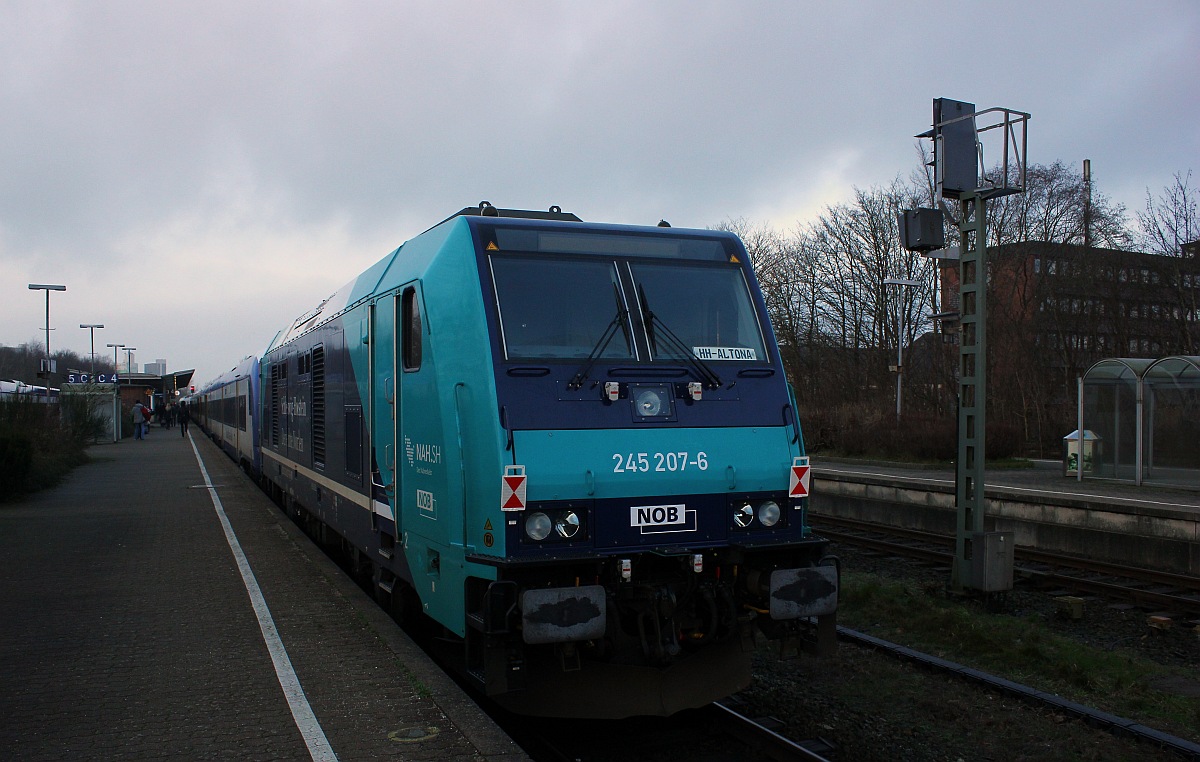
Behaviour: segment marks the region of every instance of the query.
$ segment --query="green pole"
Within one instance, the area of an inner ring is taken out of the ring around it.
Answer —
[[[972,579],[973,551],[984,551],[972,547],[973,534],[984,532],[985,498],[986,375],[986,298],[987,276],[986,241],[986,198],[977,191],[961,196],[962,220],[959,226],[962,244],[959,263],[960,295],[958,450],[956,464],[956,505],[957,509],[955,555],[952,571],[953,589],[977,588],[982,581]]]

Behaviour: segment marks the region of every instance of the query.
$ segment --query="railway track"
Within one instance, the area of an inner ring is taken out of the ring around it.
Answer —
[[[1200,616],[1200,578],[1127,565],[1081,558],[1018,546],[1015,550],[1014,577],[1045,587],[1055,587],[1135,604],[1152,611],[1179,616]],[[833,540],[903,557],[913,558],[933,563],[952,564],[954,536],[838,517],[812,516],[810,520],[816,532]]]
[[[513,717],[499,718],[498,722],[536,762],[623,762],[634,759],[644,762],[674,762],[680,758],[696,762],[825,762],[835,749],[821,739],[803,742],[793,741],[776,732],[783,724],[772,718],[750,718],[732,698],[702,708],[685,711],[669,717],[640,717],[621,720],[574,720],[568,721]]]
[[[797,743],[775,732],[780,723],[772,718],[752,719],[741,711],[734,698],[713,704],[714,713],[720,716],[727,732],[733,735],[775,762],[823,762],[827,759],[822,754],[830,754],[836,750],[821,738]]]
[[[1200,760],[1200,744],[1162,732],[1131,720],[1114,715],[978,670],[905,647],[847,628],[838,626],[838,635],[840,639],[862,646],[924,668],[943,673],[1000,693],[1008,695],[1030,704],[1040,705],[1116,735],[1134,737],[1147,744],[1176,753],[1183,759]]]

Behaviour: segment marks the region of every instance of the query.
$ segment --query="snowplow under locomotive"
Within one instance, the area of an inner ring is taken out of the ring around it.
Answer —
[[[280,503],[350,548],[380,594],[435,621],[460,645],[461,669],[500,703],[516,711],[553,716],[615,717],[674,712],[725,696],[749,682],[749,653],[758,633],[792,646],[832,647],[838,584],[837,566],[806,524],[807,467],[799,421],[753,271],[739,239],[726,232],[586,223],[553,207],[548,213],[499,210],[486,204],[463,210],[398,248],[279,335],[253,366],[258,383],[244,384],[254,456],[246,459]],[[229,394],[227,377],[197,394],[201,414]]]

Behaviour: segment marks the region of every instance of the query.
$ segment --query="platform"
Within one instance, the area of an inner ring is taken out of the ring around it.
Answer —
[[[1200,489],[1152,485],[1137,486],[1123,481],[1086,478],[1082,481],[1062,475],[1061,464],[1023,469],[988,469],[985,476],[986,530],[1012,530],[1017,545],[1070,553],[1107,560],[1136,563],[1181,573],[1200,574]],[[815,516],[827,514],[952,534],[955,530],[955,474],[952,467],[933,468],[900,464],[813,457],[812,511]]]
[[[193,427],[191,438],[155,427],[145,441],[129,440],[91,448],[92,462],[74,471],[62,485],[19,503],[0,505],[0,758],[7,760],[122,759],[523,760],[528,757],[359,589],[331,562],[224,456]]]

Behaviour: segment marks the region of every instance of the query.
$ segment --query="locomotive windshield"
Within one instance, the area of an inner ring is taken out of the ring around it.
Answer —
[[[694,358],[704,362],[735,360],[766,363],[763,334],[743,271],[723,239],[561,232],[499,227],[483,231],[498,309],[501,345],[506,359],[623,359],[677,362]]]
[[[762,336],[742,272],[739,268],[637,262],[629,264],[643,314],[654,316],[646,322],[652,359],[678,359],[678,351],[672,351],[672,343],[657,339],[656,325],[675,334],[696,358],[706,362],[724,360],[766,361]]]
[[[618,359],[633,357],[628,321],[621,298],[615,263],[604,260],[584,261],[515,256],[491,259],[491,268],[498,298],[502,340],[507,358],[552,359],[587,358],[603,339],[616,319],[619,329],[605,345],[600,357]]]

